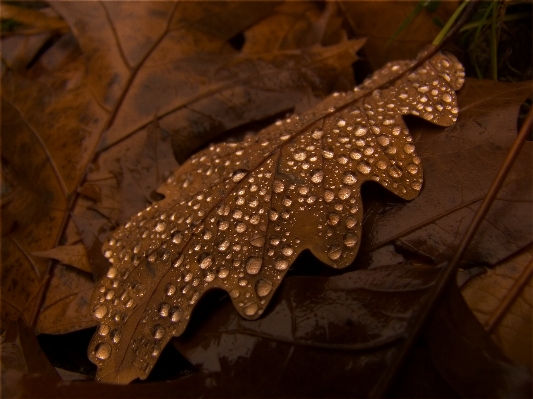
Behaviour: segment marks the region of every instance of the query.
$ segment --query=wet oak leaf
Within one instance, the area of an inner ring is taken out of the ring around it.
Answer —
[[[96,286],[91,311],[101,323],[89,346],[89,358],[98,365],[97,380],[126,384],[136,378],[146,379],[168,339],[183,333],[195,303],[209,289],[220,288],[229,292],[236,309],[245,319],[256,319],[262,314],[292,262],[301,251],[308,249],[320,260],[335,268],[345,267],[352,262],[358,249],[362,216],[360,186],[365,181],[373,180],[405,199],[416,198],[422,187],[422,168],[402,116],[408,114],[419,115],[439,125],[447,126],[454,123],[458,112],[455,93],[464,83],[464,69],[452,55],[437,54],[413,71],[416,61],[402,61],[388,64],[352,92],[333,94],[307,113],[284,120],[239,143],[221,143],[196,154],[170,177],[159,191],[167,197],[134,216],[127,224],[115,231],[104,246],[103,252],[112,264],[106,276]]]
[[[504,83],[486,80],[466,79],[464,87],[458,94],[459,112],[457,123],[444,129],[437,129],[424,123],[410,128],[425,170],[426,182],[423,195],[406,204],[395,201],[373,205],[373,212],[365,220],[365,227],[370,231],[361,251],[369,252],[388,244],[394,244],[397,248],[429,258],[437,264],[452,258],[462,237],[490,186],[517,135],[517,118],[521,104],[532,92],[531,82]],[[480,228],[462,259],[465,264],[495,264],[532,242],[532,167],[532,142],[526,141],[495,201]]]

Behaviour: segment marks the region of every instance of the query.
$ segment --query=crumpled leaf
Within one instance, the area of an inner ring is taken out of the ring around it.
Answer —
[[[462,294],[479,321],[491,335],[507,356],[527,366],[531,369],[532,365],[532,339],[533,335],[532,326],[532,289],[531,285],[532,259],[531,249],[529,248],[486,271],[486,273],[476,277],[468,282],[462,289]]]
[[[517,134],[517,117],[520,105],[531,92],[531,82],[507,83],[470,79],[466,79],[465,87],[459,92],[458,99],[460,107],[458,122],[453,126],[438,130],[426,124],[415,126],[412,130],[419,154],[425,167],[426,181],[423,195],[406,204],[388,198],[381,203],[375,203],[365,221],[365,227],[370,233],[362,251],[370,252],[379,247],[392,243],[405,251],[426,257],[437,263],[449,260],[453,255],[476,210],[487,192]],[[464,264],[495,264],[532,242],[533,217],[531,204],[532,192],[531,160],[532,143],[528,141],[524,146],[496,200],[462,259]]]
[[[302,250],[310,249],[317,258],[335,268],[345,267],[352,262],[359,246],[362,206],[359,189],[362,182],[373,179],[404,199],[416,198],[422,186],[422,171],[410,137],[401,116],[410,113],[444,126],[455,123],[457,111],[455,92],[463,83],[464,70],[454,57],[437,54],[414,71],[409,69],[417,63],[406,61],[388,64],[351,93],[335,93],[309,112],[281,121],[241,143],[224,143],[216,145],[194,156],[175,173],[160,190],[167,197],[139,213],[110,237],[102,250],[113,265],[95,291],[92,304],[94,316],[102,322],[90,345],[89,356],[99,367],[97,379],[125,384],[137,377],[146,378],[162,348],[171,337],[182,334],[193,306],[205,291],[217,287],[229,292],[236,308],[243,317],[253,320],[262,314],[291,263]]]

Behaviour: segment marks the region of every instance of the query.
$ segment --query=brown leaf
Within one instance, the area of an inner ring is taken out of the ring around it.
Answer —
[[[292,108],[307,92],[303,86],[310,82],[317,92],[326,93],[331,80],[335,80],[339,69],[347,67],[356,59],[354,53],[363,41],[348,42],[304,52],[294,51],[259,57],[244,56],[228,44],[228,40],[273,11],[276,3],[202,3],[141,2],[127,5],[116,3],[56,3],[52,4],[66,20],[73,32],[65,35],[35,61],[35,65],[22,75],[16,70],[2,70],[2,155],[3,171],[2,210],[3,230],[2,263],[3,319],[17,319],[21,314],[27,322],[35,324],[51,269],[48,261],[32,257],[28,254],[74,243],[81,237],[87,248],[91,248],[96,238],[104,238],[128,209],[112,197],[102,181],[100,187],[79,187],[84,177],[107,176],[110,188],[119,188],[115,168],[99,170],[98,160],[117,155],[112,151],[96,153],[97,147],[111,149],[112,144],[148,134],[152,125],[160,119],[164,125],[156,131],[167,136],[181,126],[167,118],[180,118],[187,112],[188,132],[194,139],[185,138],[187,145],[199,145],[206,115],[229,115],[236,83],[234,73],[240,76],[240,83],[254,91],[265,67],[272,74],[288,77],[288,81],[270,79],[249,104],[245,97],[239,97],[239,112],[247,113],[233,116],[240,124]],[[165,176],[169,163],[156,162],[154,178]],[[273,108],[270,100],[273,92],[284,99]],[[104,202],[89,200],[82,195],[95,195],[98,190]],[[205,113],[198,114],[195,104],[209,104]],[[145,207],[148,199],[136,196],[138,205]],[[118,163],[125,168],[132,166],[122,157]],[[139,181],[135,171],[129,175],[131,182]],[[305,79],[290,81],[301,74]],[[217,126],[208,136],[219,132]],[[291,87],[290,95],[282,94]],[[172,107],[181,110],[174,114]]]
[[[316,277],[288,277],[275,298],[273,309],[258,320],[244,320],[233,309],[229,301],[222,302],[213,315],[211,309],[205,309],[208,313],[202,321],[195,312],[197,326],[172,342],[206,377],[215,380],[221,387],[220,397],[368,397],[385,368],[389,366],[409,331],[410,320],[416,317],[440,270],[432,267],[402,265],[380,267],[369,270],[361,270],[330,278]]]
[[[364,251],[370,252],[384,245],[392,243],[410,252],[428,257],[437,263],[450,259],[458,246],[463,234],[488,190],[517,134],[517,116],[520,105],[531,92],[531,82],[507,83],[467,79],[465,86],[458,95],[460,108],[458,122],[453,126],[439,130],[425,124],[412,129],[418,151],[425,166],[426,182],[422,195],[408,204],[399,204],[390,200],[383,204],[376,204],[371,216],[364,221],[369,233],[369,238],[365,243]],[[485,263],[494,264],[527,245],[531,242],[532,221],[531,194],[531,142],[526,142],[523,149],[490,211],[464,257],[462,262],[476,264]]]
[[[359,189],[362,182],[373,179],[404,199],[416,198],[422,186],[421,167],[401,115],[411,113],[442,125],[454,124],[457,112],[454,91],[462,86],[464,73],[462,67],[453,56],[438,54],[414,71],[409,70],[416,63],[407,61],[388,64],[351,93],[335,93],[309,112],[277,123],[243,142],[217,144],[194,156],[177,171],[160,190],[167,198],[139,213],[112,235],[104,246],[104,255],[114,264],[98,286],[93,298],[93,313],[102,322],[89,347],[90,359],[99,366],[98,379],[126,384],[137,377],[146,378],[162,348],[171,337],[182,334],[194,305],[205,291],[217,287],[229,292],[239,313],[247,319],[256,319],[262,314],[291,263],[302,250],[309,248],[318,259],[335,268],[345,267],[353,261],[359,245],[362,206]],[[120,299],[110,301],[105,299],[111,292]]]
[[[531,285],[532,259],[531,249],[528,249],[489,269],[486,273],[471,280],[462,288],[462,294],[479,321],[485,328],[507,356],[527,366],[531,369],[532,365],[531,355],[532,351],[532,289]]]
[[[38,321],[36,328],[36,333],[57,334],[62,334],[97,325],[91,315],[89,304],[95,285],[91,274],[85,273],[66,265],[59,264],[55,267],[46,299],[41,308]]]
[[[87,252],[83,244],[80,243],[67,246],[61,246],[45,251],[35,252],[32,254],[37,256],[42,257],[52,258],[58,260],[63,263],[77,268],[80,270],[91,273],[90,266],[87,257]]]
[[[515,364],[507,359],[469,310],[455,285],[451,286],[446,296],[435,310],[425,332],[435,366],[450,385],[454,387],[463,397],[480,397],[521,398],[530,396],[532,384],[531,370],[521,365]]]

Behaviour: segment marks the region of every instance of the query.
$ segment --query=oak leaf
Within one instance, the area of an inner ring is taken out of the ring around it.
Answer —
[[[139,213],[112,235],[104,246],[103,252],[113,265],[97,286],[92,301],[92,310],[100,325],[90,344],[88,357],[99,366],[97,377],[101,381],[127,383],[136,378],[146,378],[162,349],[171,337],[180,335],[184,331],[193,308],[204,292],[218,287],[229,292],[236,309],[246,319],[256,319],[262,314],[291,264],[299,253],[308,248],[320,260],[335,268],[345,267],[352,262],[358,249],[362,216],[362,205],[359,189],[364,181],[374,180],[404,199],[416,198],[422,187],[422,169],[402,115],[413,114],[447,127],[455,122],[458,111],[455,92],[464,83],[464,70],[453,55],[436,54],[428,60],[389,63],[352,92],[335,93],[308,112],[282,121],[239,143],[221,143],[196,154],[170,177],[159,191],[167,197]]]

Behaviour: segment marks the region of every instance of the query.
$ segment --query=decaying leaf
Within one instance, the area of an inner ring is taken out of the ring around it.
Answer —
[[[462,290],[462,294],[478,319],[485,329],[499,345],[507,356],[531,368],[532,364],[532,287],[531,277],[532,273],[532,260],[531,247],[498,264],[484,274],[476,277],[467,283]]]
[[[212,288],[220,288],[229,292],[236,309],[246,319],[256,319],[262,314],[290,265],[301,251],[308,249],[320,260],[335,268],[345,267],[352,262],[358,249],[362,216],[360,185],[372,179],[406,200],[416,197],[422,188],[422,169],[402,116],[413,113],[442,126],[454,124],[458,112],[455,93],[464,83],[464,72],[460,63],[451,55],[437,54],[416,69],[416,61],[403,61],[388,64],[352,92],[333,94],[307,113],[281,121],[240,143],[225,143],[214,145],[194,156],[172,175],[160,190],[167,198],[139,213],[112,235],[104,246],[104,254],[113,265],[97,286],[92,300],[93,314],[101,323],[89,346],[89,357],[99,368],[97,378],[103,381],[126,383],[138,377],[146,378],[163,347],[171,337],[180,335],[185,329],[193,307],[203,293]]]

